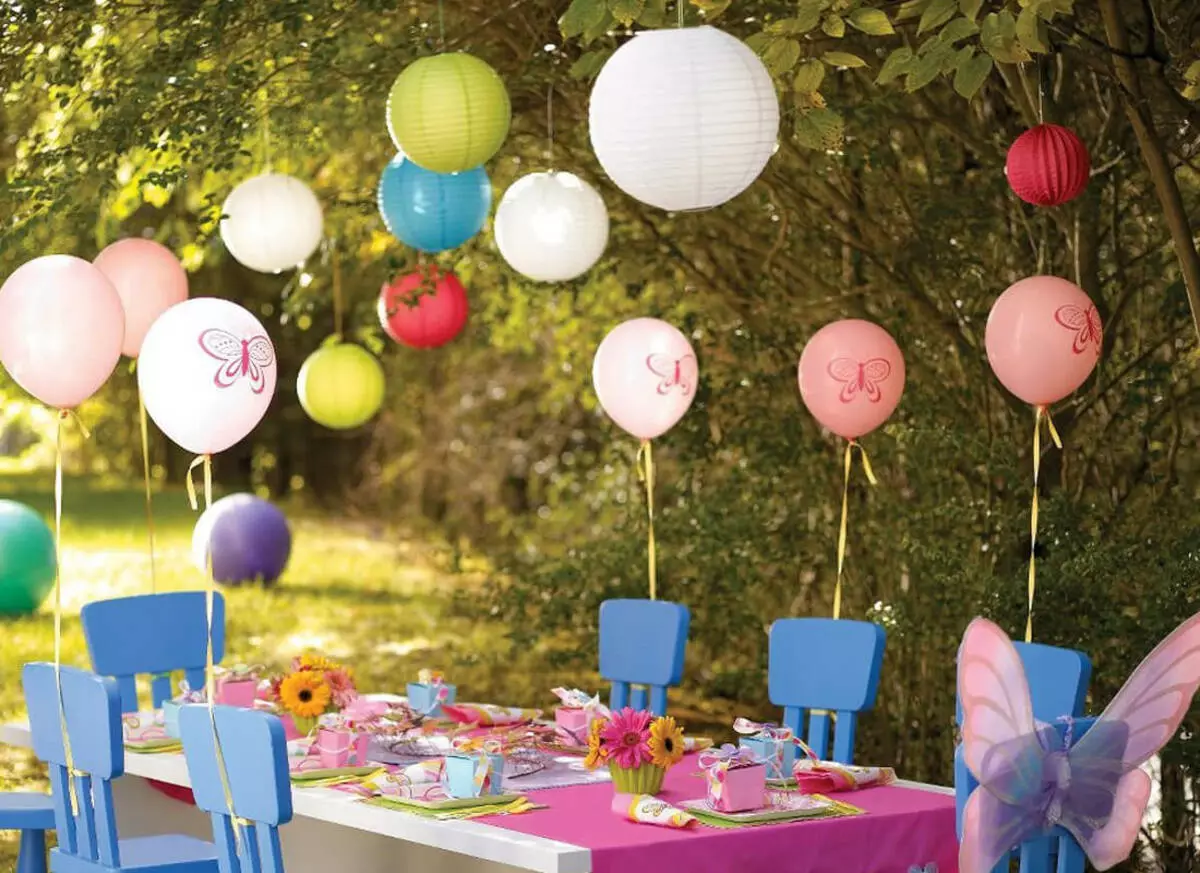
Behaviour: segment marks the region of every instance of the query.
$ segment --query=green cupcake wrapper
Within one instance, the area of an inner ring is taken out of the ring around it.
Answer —
[[[615,789],[618,793],[655,795],[661,791],[666,771],[661,767],[650,764],[645,764],[632,769],[624,769],[610,762],[609,769]]]

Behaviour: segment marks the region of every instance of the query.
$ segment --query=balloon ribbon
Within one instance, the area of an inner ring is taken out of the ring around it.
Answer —
[[[656,546],[654,530],[654,470],[651,444],[650,440],[643,440],[640,445],[636,461],[640,479],[646,484],[648,521],[648,562],[650,599],[655,600],[657,595],[656,562]]]
[[[56,425],[55,445],[54,508],[55,524],[54,533],[55,555],[54,646],[54,657],[56,688],[59,701],[60,726],[68,780],[68,791],[72,814],[77,816],[79,807],[75,778],[86,774],[75,770],[63,700],[61,668],[62,664],[62,613],[61,532],[63,490],[63,453],[62,449],[63,423],[68,417],[72,418],[85,438],[90,436],[87,429],[73,412],[68,410],[59,410]]]
[[[1061,440],[1046,407],[1039,405],[1036,409],[1035,424],[1033,439],[1033,490],[1031,508],[1031,537],[1027,592],[1028,600],[1025,642],[1032,643],[1032,625],[1033,607],[1036,584],[1036,569],[1035,564],[1038,521],[1038,491],[1040,467],[1041,443],[1040,433],[1043,419],[1054,444],[1060,451],[1062,447]]]
[[[211,547],[206,545],[206,615],[207,627],[205,684],[206,700],[213,736],[213,743],[218,772],[226,806],[231,820],[236,849],[240,857],[242,844],[242,828],[248,826],[251,822],[236,815],[225,758],[219,737],[215,717],[215,679],[213,637],[213,625],[215,594],[215,580],[213,571]],[[193,511],[198,508],[192,472],[199,466],[203,466],[203,494],[205,512],[212,507],[212,464],[211,455],[205,454],[195,458],[189,466],[186,479],[189,498]]]
[[[152,593],[157,593],[155,551],[155,532],[152,505],[151,470],[149,450],[147,414],[139,385],[138,392],[139,414],[143,460],[146,510],[149,539],[150,577]]]
[[[837,551],[837,574],[835,588],[833,611],[833,618],[837,620],[840,616],[842,595],[842,580],[847,540],[848,506],[848,493],[852,463],[853,449],[858,448],[862,458],[864,471],[871,485],[877,485],[877,481],[865,449],[855,440],[851,439],[847,443],[844,454],[844,482],[842,508]]]

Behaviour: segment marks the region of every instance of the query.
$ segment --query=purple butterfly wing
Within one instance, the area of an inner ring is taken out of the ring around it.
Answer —
[[[959,873],[991,873],[999,860],[1021,842],[1040,830],[1040,815],[1035,811],[1005,803],[981,785],[971,794],[964,809],[963,830],[959,853]]]

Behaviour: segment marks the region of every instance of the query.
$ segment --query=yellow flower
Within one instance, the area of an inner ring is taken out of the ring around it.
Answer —
[[[314,718],[323,714],[330,702],[331,692],[321,673],[308,670],[291,673],[281,681],[279,692],[281,703],[292,715],[304,718]]]
[[[354,675],[353,670],[325,656],[314,654],[304,654],[299,657],[298,662],[299,669],[315,671],[321,673],[342,670],[354,683]]]
[[[603,721],[595,718],[590,724],[588,736],[588,752],[584,762],[586,768],[595,769],[602,765],[607,759],[607,751],[604,746],[601,737],[601,729]]]
[[[684,735],[682,727],[677,724],[673,717],[664,716],[657,719],[651,724],[650,731],[651,737],[649,743],[652,763],[658,767],[668,768],[679,762],[684,755]]]

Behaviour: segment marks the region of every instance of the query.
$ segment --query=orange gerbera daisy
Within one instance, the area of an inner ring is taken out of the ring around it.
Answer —
[[[325,681],[322,673],[306,670],[302,670],[293,673],[284,678],[280,684],[279,691],[280,702],[288,712],[301,718],[316,718],[325,712],[331,700],[331,691]]]
[[[674,718],[670,716],[664,716],[654,720],[650,727],[650,735],[649,746],[652,764],[660,767],[669,768],[679,762],[684,755],[684,735],[683,728],[677,724]]]

